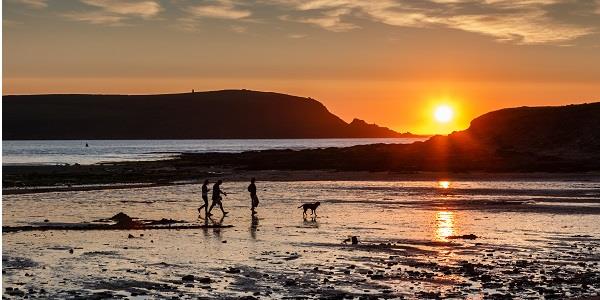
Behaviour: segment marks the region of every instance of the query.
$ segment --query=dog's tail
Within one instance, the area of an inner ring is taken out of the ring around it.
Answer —
[[[301,205],[297,208],[302,208],[304,205],[305,204]]]

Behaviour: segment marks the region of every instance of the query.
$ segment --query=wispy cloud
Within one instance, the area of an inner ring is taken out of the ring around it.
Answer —
[[[252,14],[249,10],[243,9],[236,6],[234,2],[227,0],[216,0],[206,3],[208,4],[192,5],[187,8],[187,12],[195,17],[220,18],[218,19],[240,19],[248,17]]]
[[[550,13],[551,5],[564,4],[564,1],[550,0],[486,0],[482,1],[460,0],[433,0],[425,1],[391,0],[370,1],[360,0],[271,0],[272,4],[286,7],[292,11],[283,16],[282,20],[310,23],[331,31],[348,31],[359,27],[350,21],[351,18],[363,18],[393,26],[412,27],[444,27],[488,35],[499,41],[508,41],[525,44],[558,43],[571,40],[595,32],[596,28],[563,20]],[[303,16],[310,13],[311,17]]]
[[[179,4],[179,9],[185,14],[176,20],[175,27],[181,30],[188,31],[200,31],[203,19],[211,19],[222,20],[230,22],[241,21],[248,21],[252,13],[247,7],[247,3],[241,3],[230,0],[210,0],[199,3],[188,1],[181,1]],[[237,33],[245,33],[248,28],[234,23],[229,26],[230,30]]]
[[[399,0],[259,0],[253,1],[235,0],[71,0],[68,2],[83,5],[77,10],[73,4],[70,10],[58,14],[72,20],[94,24],[113,25],[125,25],[136,19],[154,19],[160,14],[167,18],[171,18],[173,26],[184,30],[195,31],[209,22],[222,22],[224,27],[239,33],[246,32],[250,27],[242,24],[251,22],[272,23],[276,26],[286,27],[286,22],[306,24],[333,32],[347,32],[369,26],[369,22],[381,23],[394,27],[452,29],[484,35],[498,41],[520,44],[548,44],[567,45],[575,43],[577,38],[600,32],[600,0]],[[48,0],[6,0],[35,9],[41,9],[53,4]],[[171,5],[162,7],[160,1],[171,1]],[[167,7],[176,7],[175,11],[161,12]]]
[[[92,24],[117,26],[124,25],[123,20],[125,20],[125,17],[120,15],[108,14],[104,12],[100,12],[80,12],[64,13],[63,16],[70,20],[84,22]]]
[[[295,17],[288,15],[284,15],[279,18],[285,21],[292,21],[310,24],[318,26],[331,31],[338,32],[342,32],[349,31],[353,29],[359,28],[359,26],[351,23],[345,22],[342,18],[348,15],[351,9],[345,8],[337,8],[335,9],[327,10],[316,16],[307,17],[299,16]]]
[[[13,2],[17,2],[27,6],[27,7],[35,9],[40,9],[48,7],[48,5],[47,0],[13,0]]]
[[[247,27],[238,25],[231,25],[230,28],[233,32],[240,33],[246,33],[247,31]]]
[[[11,20],[5,19],[3,19],[2,22],[3,27],[7,28],[8,27],[14,27],[23,24],[23,22]]]
[[[151,0],[134,1],[112,0],[82,0],[82,2],[88,5],[97,7],[102,9],[102,11],[118,15],[124,15],[137,16],[141,17],[146,18],[152,17],[156,15],[161,11],[161,7],[159,3],[155,1]]]
[[[148,19],[154,17],[160,13],[162,9],[161,5],[155,0],[81,0],[81,2],[89,6],[94,7],[94,9],[85,11],[64,13],[63,16],[71,20],[86,22],[91,24],[114,25],[124,25],[126,20],[133,18],[139,18]]]

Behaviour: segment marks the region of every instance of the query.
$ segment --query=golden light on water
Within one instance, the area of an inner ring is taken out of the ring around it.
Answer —
[[[447,211],[440,211],[436,213],[435,234],[435,240],[446,241],[448,236],[455,235],[455,216],[453,212]]]
[[[451,184],[451,182],[449,181],[438,181],[438,186],[441,188],[446,189],[450,188]]]

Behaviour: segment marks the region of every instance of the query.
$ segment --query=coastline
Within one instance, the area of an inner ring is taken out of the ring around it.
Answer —
[[[192,165],[174,166],[180,159],[168,160],[146,161],[88,165],[50,166],[45,165],[33,166],[3,166],[3,187],[2,191],[4,195],[97,190],[128,189],[179,185],[198,184],[201,180],[208,179],[212,181],[220,179],[229,182],[244,182],[254,177],[261,181],[283,182],[304,181],[549,181],[600,181],[600,172],[453,172],[427,171],[351,171],[329,170],[251,170],[233,167],[194,166]]]

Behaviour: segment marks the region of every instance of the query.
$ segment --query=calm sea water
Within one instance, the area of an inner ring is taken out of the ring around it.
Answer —
[[[359,139],[238,139],[216,140],[94,140],[90,141],[68,140],[34,141],[2,141],[2,165],[35,165],[75,163],[84,164],[91,164],[104,162],[149,160],[164,159],[183,152],[199,153],[208,152],[227,152],[232,153],[255,150],[282,149],[304,149],[334,147],[345,147],[357,145],[380,143],[411,143],[415,141],[422,141],[426,138],[363,138]]]

